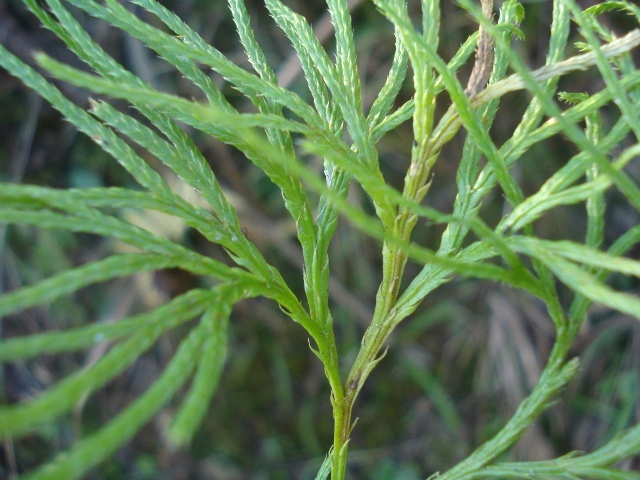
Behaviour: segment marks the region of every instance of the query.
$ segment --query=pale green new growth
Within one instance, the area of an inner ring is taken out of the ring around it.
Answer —
[[[537,383],[510,419],[491,439],[450,470],[429,477],[441,480],[488,478],[556,478],[639,479],[638,474],[616,468],[616,462],[640,454],[640,426],[636,425],[598,450],[541,462],[497,463],[578,373],[579,359],[569,359],[569,350],[594,301],[640,320],[640,299],[605,283],[610,274],[640,277],[640,262],[624,256],[640,242],[640,227],[635,226],[604,248],[606,192],[614,187],[635,211],[640,211],[640,185],[625,169],[640,153],[640,74],[628,53],[640,45],[639,28],[616,39],[597,18],[609,10],[622,10],[640,24],[640,8],[627,1],[605,2],[582,12],[574,0],[555,0],[545,66],[530,72],[512,47],[525,11],[516,0],[501,1],[499,15],[486,16],[493,2],[458,1],[482,29],[470,37],[448,61],[439,54],[442,23],[439,0],[422,0],[422,28],[416,29],[405,0],[373,0],[395,33],[395,52],[386,81],[367,112],[364,107],[351,14],[346,0],[326,0],[335,33],[335,53],[327,52],[306,19],[278,0],[265,0],[266,8],[298,54],[311,101],[281,86],[254,32],[244,0],[229,0],[229,8],[246,56],[256,73],[240,68],[156,0],[130,0],[155,17],[153,25],[145,22],[116,0],[23,0],[27,6],[93,73],[87,73],[39,53],[36,60],[53,77],[103,96],[126,101],[136,112],[98,100],[86,111],[73,104],[49,81],[0,45],[0,65],[51,103],[64,117],[117,161],[138,184],[138,189],[110,188],[60,189],[0,183],[0,223],[90,233],[118,240],[132,249],[75,267],[0,296],[1,316],[48,303],[90,285],[142,272],[177,268],[205,278],[210,288],[194,289],[153,310],[110,323],[4,339],[0,344],[0,361],[9,362],[45,354],[74,351],[107,341],[112,347],[96,364],[68,376],[28,403],[0,406],[0,436],[17,438],[70,413],[76,404],[120,374],[165,334],[197,318],[169,364],[149,389],[97,432],[79,440],[69,449],[21,479],[78,479],[128,441],[188,383],[189,388],[165,434],[174,447],[186,445],[197,431],[219,382],[227,353],[227,327],[236,302],[261,295],[277,303],[283,312],[306,331],[330,387],[334,426],[333,443],[316,478],[346,479],[356,397],[385,353],[390,335],[434,289],[456,277],[485,279],[521,289],[543,301],[556,330],[555,343]],[[299,298],[243,231],[236,212],[207,162],[181,124],[212,136],[241,151],[279,189],[286,212],[294,220],[304,263],[304,298]],[[382,272],[373,315],[352,365],[340,358],[329,300],[330,244],[340,217],[380,242]],[[202,92],[199,101],[159,91],[118,64],[89,36],[65,4],[122,30],[144,43]],[[130,223],[119,213],[131,209],[161,212],[191,227],[229,254],[227,264]],[[535,193],[526,193],[513,169],[532,148],[561,133],[578,149]],[[456,199],[447,214],[431,207],[425,199],[433,182],[442,181],[432,173],[444,147],[462,129],[467,134],[461,158],[457,159]],[[405,121],[411,121],[414,136],[403,187],[399,190],[386,183],[376,144]],[[538,238],[533,227],[547,213],[565,205],[585,205],[587,222],[584,242]],[[510,137],[499,146],[490,135],[503,95],[516,90],[526,90],[532,99]],[[591,95],[557,91],[558,77],[590,68],[599,72],[605,87]],[[208,75],[210,68],[254,104],[257,113],[239,113]],[[174,192],[166,179],[145,160],[152,156],[204,200],[196,206]],[[418,223],[426,221],[445,227],[437,251],[430,250],[412,235]],[[465,88],[456,75],[459,68],[471,60],[479,42],[476,66],[491,76]],[[481,205],[498,192],[510,206],[495,226],[481,216]],[[453,424],[460,423],[454,406],[433,387],[435,408]],[[359,184],[375,209],[374,215],[347,200],[348,189]],[[568,57],[570,24],[578,25],[585,51]],[[621,112],[612,125],[604,125],[599,109],[609,104]],[[561,300],[557,281],[574,293],[570,304]],[[411,89],[411,100],[395,108],[402,89]],[[323,174],[308,165],[311,155],[322,159]],[[436,106],[444,97],[450,106],[444,115],[437,115]],[[410,260],[421,267],[412,278],[404,271]],[[429,378],[409,365],[417,379],[429,386]],[[558,97],[573,104],[562,108]]]

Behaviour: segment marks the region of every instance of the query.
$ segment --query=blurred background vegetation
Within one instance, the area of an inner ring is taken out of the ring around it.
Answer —
[[[350,479],[419,479],[452,466],[497,431],[534,384],[553,342],[553,328],[542,303],[521,291],[480,281],[455,280],[436,290],[393,336],[389,352],[365,386],[356,407],[357,424],[351,443]],[[308,348],[307,336],[269,301],[257,298],[237,304],[231,320],[229,355],[221,384],[206,421],[188,450],[174,452],[161,434],[172,412],[159,416],[116,456],[89,475],[95,479],[264,479],[313,478],[331,441],[332,421],[328,387],[320,364]],[[640,419],[640,324],[631,318],[594,305],[572,352],[582,358],[582,370],[564,393],[563,399],[542,416],[508,456],[513,460],[547,459],[574,450],[592,450]],[[124,170],[19,81],[2,71],[0,75],[0,180],[60,187],[134,186]],[[195,132],[196,141],[238,210],[243,225],[268,260],[279,269],[295,291],[303,294],[301,253],[277,189],[235,150]],[[2,335],[6,337],[117,319],[155,306],[203,281],[178,271],[169,270],[86,288],[69,298],[4,319]],[[53,427],[17,441],[1,440],[0,479],[28,470],[108,420],[147,387],[171,357],[181,332],[172,332],[123,375],[77,407],[73,415]],[[355,356],[361,336],[371,316],[380,275],[380,246],[342,221],[331,245],[331,297],[340,351],[346,370]],[[125,247],[92,235],[0,226],[1,289],[9,290]],[[365,104],[370,106],[384,81],[393,53],[393,31],[369,1],[351,0]],[[198,92],[139,42],[91,18],[80,15],[85,27],[120,63],[161,90],[197,97]],[[1,394],[5,403],[26,400],[67,374],[97,360],[107,347],[99,346],[90,351],[51,356],[3,366]],[[42,50],[73,65],[79,62],[25,10],[20,0],[0,0],[0,42],[30,64],[32,52]],[[208,41],[241,65],[246,65],[225,0],[167,0],[163,1]],[[259,0],[246,0],[257,35],[282,84],[307,97],[305,86],[290,45],[277,29]],[[526,194],[534,193],[546,178],[575,153],[575,147],[560,137],[531,151],[514,170]],[[552,6],[550,1],[524,2],[527,15],[522,26],[527,39],[514,44],[533,69],[544,62]],[[432,187],[425,201],[443,211],[452,211],[456,171],[464,135],[459,133],[435,166]],[[400,188],[407,165],[413,130],[408,122],[378,144],[387,182]],[[538,221],[537,234],[548,238],[583,239],[585,218],[583,207],[566,207]],[[447,60],[476,27],[454,2],[443,2],[440,54]],[[149,215],[131,215],[130,220],[173,237],[219,259],[225,254],[191,231]],[[506,97],[491,134],[498,145],[508,137],[529,101],[526,95],[516,92]],[[615,239],[640,219],[614,191],[608,195],[607,239]],[[332,48],[331,25],[321,0],[290,0],[286,3],[312,21],[328,49]],[[561,90],[596,92],[601,84],[595,72],[584,72],[562,79]],[[495,225],[507,204],[498,192],[484,204],[482,216]],[[416,228],[415,240],[436,249],[442,227],[424,224]],[[604,22],[618,34],[633,26],[627,18],[611,14]],[[252,108],[219,78],[215,80],[240,110]],[[59,85],[78,104],[88,106],[86,92]],[[616,288],[637,292],[639,285],[623,278],[612,278]],[[368,205],[362,191],[354,186],[349,200]],[[605,126],[613,123],[618,111],[602,110]],[[640,459],[630,459],[625,467],[640,469]],[[629,172],[640,180],[640,166],[636,163]],[[412,94],[408,87],[400,97],[405,102]],[[469,68],[458,73],[464,84]]]

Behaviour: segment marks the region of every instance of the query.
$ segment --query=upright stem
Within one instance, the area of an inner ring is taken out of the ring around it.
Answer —
[[[385,243],[383,250],[383,278],[376,297],[376,308],[371,324],[364,334],[361,347],[344,387],[344,394],[342,398],[332,398],[334,413],[334,449],[332,463],[332,480],[344,480],[346,469],[348,444],[352,426],[352,417],[353,407],[358,394],[368,376],[380,359],[379,354],[385,341],[400,320],[394,307],[398,296],[402,277],[408,257],[407,253],[395,245]],[[420,203],[426,194],[429,186],[428,178],[439,151],[435,148],[436,142],[431,141],[431,126],[433,119],[433,107],[432,96],[435,85],[432,74],[432,69],[427,69],[415,71],[416,99],[416,108],[414,114],[414,133],[419,145],[412,150],[412,158],[410,167],[405,178],[404,197]],[[481,29],[481,41],[479,47],[479,55],[474,70],[476,78],[471,89],[480,89],[484,87],[492,68],[493,44],[489,35]],[[400,206],[390,233],[404,243],[409,244],[412,232],[416,224],[417,217],[408,207]],[[494,0],[482,0],[483,14],[490,19]]]
[[[331,480],[345,480],[347,462],[348,436],[344,437],[342,428],[345,416],[344,401],[343,397],[339,402],[336,399],[332,398],[334,417],[334,435],[332,459]],[[350,411],[347,416],[350,422]]]
[[[371,324],[367,329],[363,337],[361,348],[352,367],[344,388],[342,398],[331,397],[334,411],[334,448],[332,462],[332,480],[344,480],[346,472],[348,445],[353,424],[352,419],[353,407],[358,394],[368,376],[380,359],[378,355],[384,343],[397,321],[394,306],[398,293],[403,270],[408,256],[395,247],[384,244],[383,280],[378,291],[376,302],[376,308]]]

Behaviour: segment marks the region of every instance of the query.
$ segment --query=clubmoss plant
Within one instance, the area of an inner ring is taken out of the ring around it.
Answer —
[[[458,2],[480,26],[448,61],[438,54],[441,23],[439,0],[415,2],[423,17],[416,28],[404,0],[373,0],[396,34],[395,54],[388,76],[371,107],[365,112],[350,12],[346,0],[326,0],[335,31],[335,55],[326,52],[307,21],[279,0],[265,0],[266,8],[298,53],[311,101],[278,85],[277,78],[251,28],[248,12],[242,0],[228,0],[240,41],[254,70],[241,69],[155,0],[130,0],[156,18],[152,26],[116,0],[23,0],[30,10],[89,67],[91,74],[39,53],[36,60],[51,76],[99,95],[87,112],[66,98],[52,83],[0,45],[0,65],[52,104],[65,118],[114,158],[137,182],[138,188],[66,188],[0,183],[0,223],[88,233],[115,239],[133,248],[129,253],[114,253],[0,296],[1,316],[48,303],[93,284],[142,272],[176,267],[206,279],[208,287],[195,288],[150,311],[106,324],[99,323],[1,340],[1,362],[24,360],[40,355],[81,350],[106,341],[112,346],[97,362],[70,375],[30,401],[0,407],[0,435],[15,439],[54,421],[123,372],[166,333],[195,319],[165,370],[145,392],[94,433],[79,439],[67,450],[21,479],[78,479],[125,444],[190,381],[190,386],[167,432],[175,446],[187,445],[204,417],[225,363],[228,321],[235,303],[258,295],[274,301],[289,318],[305,330],[329,385],[335,435],[317,478],[346,479],[351,433],[355,426],[354,402],[376,365],[383,360],[391,334],[436,287],[460,277],[496,282],[523,290],[543,302],[555,328],[555,343],[536,386],[498,433],[449,471],[432,474],[437,479],[516,478],[558,478],[639,479],[640,474],[616,468],[616,462],[640,453],[640,424],[597,450],[540,462],[496,464],[579,371],[579,359],[568,357],[570,348],[594,301],[640,320],[640,299],[606,284],[612,274],[639,277],[640,263],[624,255],[640,241],[640,225],[604,244],[606,191],[615,189],[633,209],[640,211],[640,185],[625,169],[640,153],[640,75],[629,53],[640,44],[640,29],[616,38],[598,19],[607,10],[622,10],[640,24],[640,8],[628,1],[606,2],[583,11],[574,0],[555,0],[545,66],[531,72],[511,47],[525,10],[516,0],[503,1],[495,15],[492,0]],[[284,207],[294,221],[303,256],[304,297],[300,299],[247,235],[214,172],[181,125],[217,138],[243,153],[280,190]],[[340,218],[380,241],[381,278],[373,314],[354,362],[345,366],[335,335],[328,288],[331,260],[328,249]],[[109,57],[70,13],[70,6],[125,32],[150,47],[202,93],[196,100],[158,91]],[[127,209],[157,211],[175,218],[226,250],[228,262],[217,260],[127,221],[121,212]],[[534,193],[525,194],[513,170],[534,147],[560,134],[578,148]],[[444,146],[462,129],[467,137],[457,165],[456,200],[447,213],[431,208],[425,198],[432,183],[441,181],[432,173]],[[412,124],[414,138],[403,187],[398,190],[385,181],[376,145],[405,121]],[[588,225],[582,242],[539,238],[534,228],[544,214],[566,205],[585,205]],[[489,131],[500,116],[502,96],[516,90],[526,90],[532,100],[508,139],[498,146]],[[603,87],[596,93],[558,92],[559,77],[590,68],[602,76]],[[177,194],[147,158],[154,157],[205,200],[206,208]],[[256,113],[240,113],[210,78],[211,69],[254,104]],[[430,250],[412,235],[419,221],[445,226],[437,250]],[[511,207],[497,223],[482,218],[482,204],[498,191]],[[347,200],[348,189],[359,184],[373,206],[372,211]],[[578,54],[570,54],[569,33],[573,21],[583,38]],[[613,104],[620,114],[610,125],[601,120],[600,108]],[[466,86],[458,79],[457,70],[466,63],[475,64]],[[413,89],[410,101],[397,105],[402,89]],[[404,271],[409,261],[422,267],[413,277]],[[115,108],[106,98],[127,102],[133,109]],[[322,173],[311,167],[311,158],[323,161]],[[444,114],[437,114],[436,104],[450,103]],[[570,302],[559,296],[563,288],[573,293]]]

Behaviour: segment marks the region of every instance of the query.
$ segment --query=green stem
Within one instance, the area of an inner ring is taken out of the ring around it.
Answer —
[[[344,480],[346,471],[348,446],[351,431],[353,427],[352,418],[353,407],[358,394],[366,379],[377,363],[382,357],[378,356],[383,344],[397,323],[396,311],[393,307],[397,298],[403,271],[407,260],[407,255],[394,246],[385,244],[384,248],[385,252],[383,264],[383,280],[378,291],[376,306],[371,325],[367,329],[363,337],[362,346],[351,369],[341,399],[332,398],[334,413],[334,447],[332,469],[332,480]],[[402,218],[398,217],[396,224],[402,224]]]
[[[331,480],[344,480],[346,474],[348,443],[348,434],[344,435],[343,427],[345,416],[345,403],[343,398],[338,401],[332,398],[334,413],[334,439],[332,459],[332,469]],[[350,411],[347,417],[347,424],[350,420]]]

